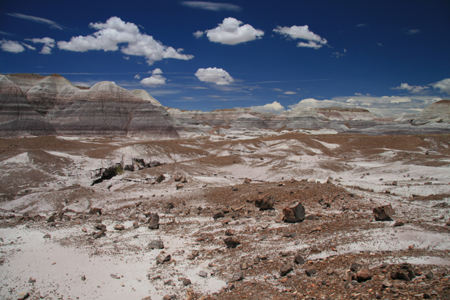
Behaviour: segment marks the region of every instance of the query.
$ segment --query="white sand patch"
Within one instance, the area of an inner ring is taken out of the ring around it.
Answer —
[[[314,139],[314,141],[315,141],[321,144],[327,148],[332,150],[341,147],[339,146],[341,145],[337,144],[328,143]]]
[[[26,164],[33,163],[33,161],[29,156],[28,152],[25,152],[0,162],[0,166],[8,165],[13,164]]]
[[[214,277],[202,278],[197,275],[200,269],[205,268],[208,262],[204,265],[196,266],[185,262],[175,253],[193,241],[164,235],[163,239],[167,253],[171,253],[178,263],[157,266],[155,260],[161,250],[152,250],[135,253],[118,253],[114,255],[91,255],[94,249],[63,247],[53,241],[81,232],[81,227],[51,231],[52,239],[44,239],[45,232],[26,228],[22,226],[11,229],[0,229],[0,236],[4,241],[2,245],[2,251],[5,255],[5,260],[0,277],[2,284],[0,291],[0,297],[4,299],[17,297],[20,292],[29,290],[34,287],[40,294],[58,298],[63,297],[69,299],[140,299],[149,295],[154,299],[162,299],[164,295],[184,289],[178,281],[179,277],[190,278],[193,284],[192,288],[196,291],[212,293],[219,291],[226,283]],[[139,234],[139,238],[133,242],[145,246],[150,240],[158,237],[144,228],[140,228],[136,231],[124,232],[107,232],[113,238],[119,238],[118,246],[124,240],[129,239],[132,235]],[[172,285],[163,285],[165,279],[172,279],[176,287]],[[150,278],[160,275],[162,280],[149,281],[147,277],[148,273]],[[30,277],[37,281],[33,284],[27,282]],[[112,278],[111,274],[117,275],[119,279]],[[82,278],[84,274],[86,278],[83,282]],[[114,225],[108,223],[108,228]]]

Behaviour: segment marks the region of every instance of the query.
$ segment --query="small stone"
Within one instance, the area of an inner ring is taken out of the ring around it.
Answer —
[[[415,276],[415,271],[412,265],[408,263],[402,263],[393,270],[390,275],[392,279],[395,279],[408,281],[412,280]]]
[[[373,214],[375,218],[376,221],[388,221],[392,220],[391,217],[391,216],[395,214],[395,213],[391,205],[389,203],[388,205],[378,206],[380,207],[373,208]]]
[[[120,224],[116,224],[114,227],[114,230],[116,230],[120,231],[125,230],[125,229],[124,225]]]
[[[256,199],[255,202],[255,206],[259,208],[260,210],[261,211],[266,210],[273,209],[274,203],[275,205],[274,197],[270,195],[267,195],[267,196],[260,198]]]
[[[48,233],[44,235],[43,238],[46,239],[50,239],[51,237],[52,236]]]
[[[220,218],[223,218],[225,216],[223,212],[224,211],[217,211],[215,214],[214,212],[213,219],[216,220]]]
[[[235,230],[231,229],[227,229],[225,232],[225,235],[229,236],[233,236],[235,234]]]
[[[183,278],[182,280],[182,284],[185,286],[191,285],[191,280],[186,278]]]
[[[94,232],[93,235],[94,239],[97,239],[106,235],[104,230],[100,230],[102,231]]]
[[[404,221],[399,219],[398,221],[397,219],[393,225],[395,227],[404,226],[405,224],[405,222]]]
[[[371,279],[372,277],[372,275],[369,269],[365,268],[363,268],[357,272],[356,275],[356,280],[359,282],[363,282]]]
[[[228,237],[224,239],[224,243],[226,244],[227,248],[236,248],[240,243],[238,239],[234,237]]]
[[[81,278],[82,281],[85,281],[86,280],[86,276],[84,275],[82,275]]]
[[[35,279],[31,277],[30,277],[28,281],[28,283],[35,283],[36,281],[36,279]]]
[[[21,292],[17,297],[18,300],[22,300],[27,299],[30,295],[28,291],[26,292]]]
[[[393,286],[392,282],[390,282],[390,281],[386,279],[386,281],[385,279],[382,283],[383,288],[389,288]]]
[[[285,264],[281,266],[280,271],[280,276],[282,276],[282,277],[287,275],[287,274],[293,270],[293,266],[290,264]]]
[[[201,272],[200,270],[198,274],[200,277],[207,278],[208,277],[208,273],[206,271],[201,270]]]
[[[162,252],[156,257],[156,263],[158,264],[162,264],[166,262],[170,261],[171,257],[171,255],[167,253],[164,252],[164,251],[160,251]]]
[[[283,207],[284,221],[287,222],[300,222],[304,220],[305,218],[305,209],[301,203],[300,202],[296,202],[292,204],[284,208]]]
[[[249,267],[247,263],[248,262],[244,262],[240,264],[240,269],[243,270],[247,270]]]
[[[91,208],[90,209],[89,214],[95,214],[102,215],[102,208],[97,208],[93,207]]]
[[[247,177],[244,181],[245,184],[247,184],[251,183],[252,180],[248,178]]]
[[[158,229],[159,227],[159,215],[156,213],[150,213],[149,215],[148,228],[151,229]]]
[[[311,277],[317,273],[317,270],[314,268],[309,268],[305,269],[305,274],[309,277]]]
[[[162,240],[153,240],[149,242],[148,247],[148,248],[152,250],[155,249],[164,249],[164,245]]]
[[[240,281],[244,278],[244,277],[242,272],[240,272],[233,274],[233,275],[231,279],[231,282]]]
[[[101,223],[98,223],[94,225],[95,228],[99,230],[106,231],[107,229],[106,225],[105,225]]]
[[[119,275],[115,274],[110,274],[110,277],[116,279],[120,279],[121,277]]]
[[[305,263],[305,259],[303,258],[301,254],[297,254],[294,259],[294,261],[296,264],[303,265]]]
[[[176,183],[176,190],[182,189],[184,186],[182,183],[178,183],[177,185]]]
[[[139,223],[140,222],[137,221],[133,222],[133,228],[137,229],[138,227],[139,229]]]
[[[352,272],[356,272],[360,270],[362,267],[362,265],[358,263],[354,262],[350,267],[350,269]]]
[[[157,183],[161,183],[164,179],[165,181],[165,176],[162,174],[158,175],[155,179],[155,180]]]

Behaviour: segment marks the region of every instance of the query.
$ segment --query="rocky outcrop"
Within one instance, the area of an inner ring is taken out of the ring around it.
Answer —
[[[3,75],[0,75],[0,137],[8,137],[32,135],[38,136],[43,135],[52,135],[57,134],[55,130],[43,116],[38,113],[28,101],[22,90],[13,82]]]
[[[432,104],[424,109],[419,115],[419,116],[412,121],[412,125],[423,125],[432,122],[439,123],[443,123],[450,124],[450,100],[441,100]]]
[[[111,82],[101,82],[88,89],[80,89],[60,75],[52,75],[45,77],[33,74],[14,74],[0,77],[1,91],[0,101],[1,105],[0,118],[0,136],[45,135],[120,136],[143,136],[156,139],[175,138],[180,137],[171,123],[172,119],[158,101],[141,91],[136,93],[139,97]]]

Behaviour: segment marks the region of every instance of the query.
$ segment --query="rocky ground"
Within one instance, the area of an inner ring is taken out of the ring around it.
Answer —
[[[335,299],[450,299],[450,135],[380,136],[285,133],[273,132],[262,136],[226,136],[218,135],[170,141],[146,141],[134,139],[67,138],[45,137],[0,140],[0,274],[2,299]]]

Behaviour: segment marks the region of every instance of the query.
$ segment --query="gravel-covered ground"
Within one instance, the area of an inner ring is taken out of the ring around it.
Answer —
[[[241,140],[231,140],[218,136],[172,141],[149,141],[125,139],[63,138],[47,137],[0,140],[0,298],[8,299],[261,299],[450,299],[450,135],[390,136],[277,134],[270,136]],[[288,222],[289,207],[299,202],[306,212],[295,222]],[[373,208],[388,205],[386,221],[376,220]]]

